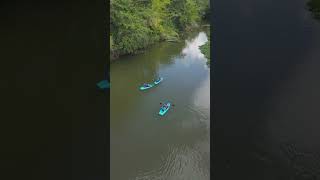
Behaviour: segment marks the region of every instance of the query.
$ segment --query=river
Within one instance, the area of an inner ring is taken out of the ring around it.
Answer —
[[[198,47],[207,41],[206,30],[190,34],[185,41],[175,43],[165,42],[154,45],[144,53],[133,56],[122,57],[111,64],[110,70],[111,78],[111,87],[110,94],[111,102],[110,137],[111,179],[116,180],[169,179],[176,180],[202,180],[209,179],[210,167],[210,130],[210,70],[206,63],[207,61]],[[158,86],[143,92],[139,90],[139,86],[146,82],[151,82],[158,76],[164,77],[163,82]],[[158,115],[160,103],[168,100],[175,104],[164,117]]]

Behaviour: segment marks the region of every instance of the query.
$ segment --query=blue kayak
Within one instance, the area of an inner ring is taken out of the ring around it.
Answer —
[[[163,78],[161,77],[159,78],[158,79],[154,81],[155,86],[156,85],[163,81]]]
[[[159,115],[163,116],[164,115],[165,115],[170,108],[171,107],[171,103],[170,102],[166,102],[165,104],[164,102],[164,106],[163,104],[161,108],[160,107]]]
[[[107,80],[104,80],[100,81],[98,84],[97,82],[97,86],[101,89],[106,89],[110,88],[110,84]]]

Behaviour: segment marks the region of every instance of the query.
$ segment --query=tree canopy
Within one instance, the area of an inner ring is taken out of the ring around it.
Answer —
[[[113,57],[123,54],[133,54],[141,50],[158,41],[167,40],[178,40],[180,32],[187,30],[191,27],[196,26],[201,19],[204,18],[209,11],[209,0],[111,0],[110,5],[111,6],[110,11],[110,50]]]

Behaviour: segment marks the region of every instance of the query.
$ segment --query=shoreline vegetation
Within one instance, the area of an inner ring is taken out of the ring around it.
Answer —
[[[210,51],[210,30],[208,34],[207,33],[208,39],[208,41],[203,45],[199,47],[200,51],[203,53],[207,60],[207,64],[210,64],[210,58],[211,60]],[[210,25],[209,26],[210,28]]]
[[[111,6],[110,11],[110,59],[115,60],[121,56],[126,55],[132,55],[140,53],[150,46],[158,42],[164,41],[171,42],[179,42],[185,32],[189,32],[198,27],[202,21],[209,21],[210,13],[210,9],[209,0],[111,0],[110,5]]]

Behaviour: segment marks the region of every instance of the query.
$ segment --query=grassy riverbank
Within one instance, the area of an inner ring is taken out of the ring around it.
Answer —
[[[183,32],[189,31],[195,27],[197,27],[201,20],[208,18],[210,13],[209,4],[209,0],[152,0],[148,1],[144,0],[111,0],[110,16],[111,14],[110,23],[110,58],[115,59],[121,55],[138,53],[155,43],[161,41],[178,41],[180,38]]]

